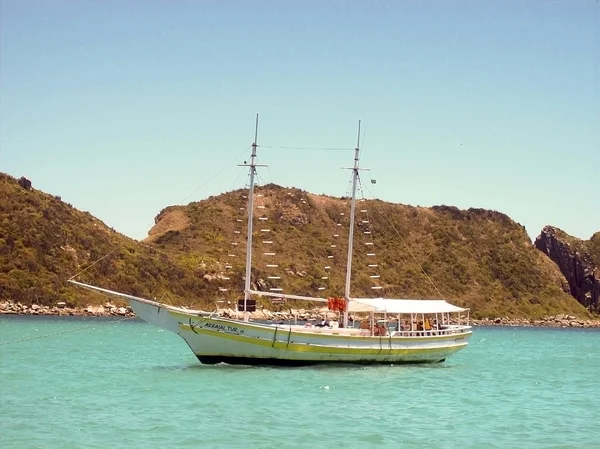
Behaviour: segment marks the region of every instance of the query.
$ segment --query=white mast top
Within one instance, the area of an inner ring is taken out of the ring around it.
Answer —
[[[359,164],[360,129],[361,123],[359,119],[357,143],[355,150],[354,163],[352,168],[353,172],[352,181],[352,193],[350,217],[349,235],[345,287],[345,291],[344,295],[346,302],[346,307],[344,313],[344,319],[343,324],[346,328],[348,324],[348,309],[350,298],[350,292],[351,284],[350,284],[352,268],[353,242],[355,213],[356,197],[356,187],[358,178]]]

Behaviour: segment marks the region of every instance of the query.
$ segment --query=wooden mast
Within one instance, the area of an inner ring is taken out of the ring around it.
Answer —
[[[253,230],[254,189],[256,169],[256,157],[258,125],[258,114],[256,115],[255,136],[252,146],[252,152],[249,167],[250,177],[250,181],[248,199],[248,210],[247,233],[246,263],[244,297],[244,321],[249,321],[249,314],[247,311],[247,302],[250,297],[251,278],[252,256]]]
[[[352,181],[352,193],[350,217],[348,248],[346,273],[345,286],[345,291],[344,295],[346,302],[346,306],[344,311],[343,324],[344,328],[348,326],[348,310],[350,299],[351,278],[352,266],[353,244],[355,214],[356,198],[356,188],[358,179],[359,163],[360,130],[361,121],[359,119],[358,129],[357,146],[356,144],[354,159],[354,164],[352,168],[353,172]]]

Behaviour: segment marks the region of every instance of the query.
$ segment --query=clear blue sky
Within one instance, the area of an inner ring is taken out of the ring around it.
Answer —
[[[163,207],[202,199],[244,185],[246,178],[235,164],[243,162],[254,136],[254,115],[260,113],[259,145],[274,146],[353,148],[358,120],[362,119],[365,130],[362,163],[377,181],[372,193],[384,200],[422,206],[441,204],[499,210],[525,226],[532,238],[548,223],[585,239],[600,229],[600,4],[596,1],[195,1],[70,1],[29,1],[1,0],[0,107],[0,171],[30,178],[36,188],[57,195],[129,236],[142,239]],[[351,165],[352,152],[293,151],[259,147],[259,161],[271,165],[261,175],[264,181],[337,196],[346,194],[348,174],[338,167]]]

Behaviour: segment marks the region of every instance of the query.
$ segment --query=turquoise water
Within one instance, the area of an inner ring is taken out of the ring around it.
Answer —
[[[600,448],[598,379],[600,375],[600,331],[590,330],[525,329],[521,328],[477,328],[468,348],[442,364],[423,366],[264,368],[200,365],[180,337],[139,321],[42,317],[0,317],[0,448],[18,448],[362,448],[371,447],[482,448]]]

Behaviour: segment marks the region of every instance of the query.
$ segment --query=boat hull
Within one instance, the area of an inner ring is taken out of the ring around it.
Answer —
[[[221,363],[232,365],[272,366],[300,367],[304,366],[325,365],[336,365],[340,364],[353,365],[376,365],[407,364],[442,363],[446,359],[442,359],[436,362],[414,361],[391,361],[367,360],[348,361],[314,360],[303,360],[281,359],[273,358],[269,359],[263,358],[239,357],[223,356],[215,356],[197,355],[198,360],[203,364],[208,365],[213,365]]]
[[[302,326],[290,325],[271,325],[240,321],[188,311],[147,300],[130,300],[130,304],[138,316],[147,322],[176,333],[182,337],[202,364],[223,363],[253,365],[280,365],[297,366],[330,363],[365,364],[437,363],[467,346],[471,331],[466,327],[461,332],[422,336],[387,336],[377,337],[361,335],[358,329],[307,329]]]

